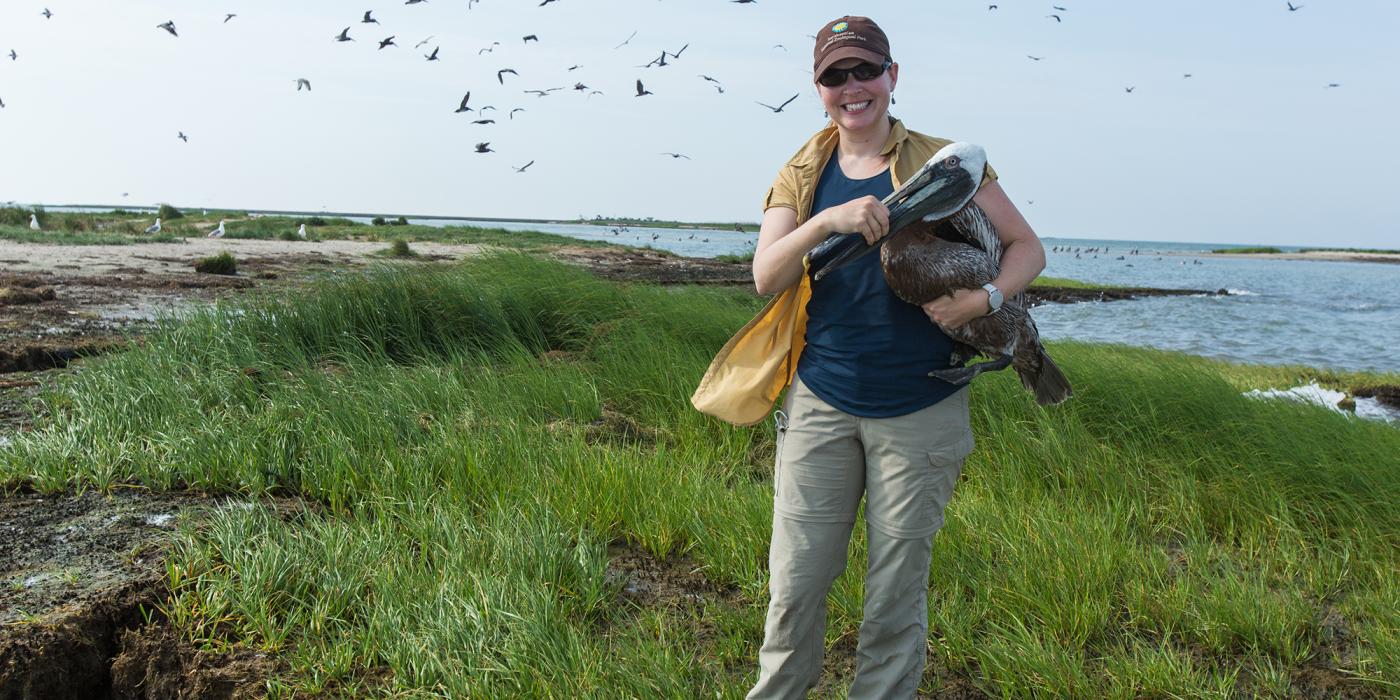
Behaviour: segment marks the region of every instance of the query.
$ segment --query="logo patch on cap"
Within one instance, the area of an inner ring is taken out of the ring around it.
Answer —
[[[830,29],[834,33],[838,33],[844,31],[849,27],[848,23],[843,21],[836,24]]]

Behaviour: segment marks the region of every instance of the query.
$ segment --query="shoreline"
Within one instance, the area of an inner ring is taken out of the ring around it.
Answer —
[[[1193,257],[1230,258],[1245,258],[1306,261],[1361,262],[1388,264],[1400,264],[1400,254],[1386,253],[1371,253],[1336,251],[1311,251],[1307,252],[1259,253],[1217,253],[1213,252],[1191,253],[1169,252],[1162,255]]]

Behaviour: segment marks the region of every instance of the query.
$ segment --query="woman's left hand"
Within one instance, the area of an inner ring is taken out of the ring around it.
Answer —
[[[973,319],[986,315],[989,310],[988,292],[981,288],[955,290],[951,295],[941,296],[920,306],[932,322],[947,330],[956,329]]]

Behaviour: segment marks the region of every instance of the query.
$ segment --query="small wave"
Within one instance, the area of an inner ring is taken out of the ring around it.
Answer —
[[[1400,413],[1386,406],[1373,398],[1358,397],[1354,399],[1355,410],[1349,411],[1341,406],[1342,401],[1348,397],[1345,393],[1324,388],[1315,382],[1285,390],[1272,389],[1243,392],[1246,397],[1258,399],[1285,399],[1314,405],[1326,408],[1338,413],[1349,414],[1354,413],[1356,417],[1392,423],[1400,422]]]
[[[1227,295],[1234,296],[1258,296],[1259,294],[1250,290],[1242,289],[1226,288]]]

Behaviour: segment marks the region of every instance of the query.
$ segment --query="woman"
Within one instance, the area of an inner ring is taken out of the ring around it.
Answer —
[[[814,51],[815,89],[833,123],[814,136],[784,167],[768,194],[752,271],[759,292],[797,299],[791,344],[796,367],[778,421],[773,530],[770,548],[770,600],[760,658],[760,677],[748,698],[803,698],[820,676],[828,590],[846,566],[848,544],[861,496],[866,498],[868,568],[852,698],[914,697],[925,665],[928,582],[932,542],[972,441],[968,415],[968,390],[928,377],[929,370],[947,368],[952,343],[938,326],[953,328],[993,310],[988,289],[963,290],[916,307],[896,298],[885,283],[877,254],[866,256],[811,283],[805,254],[833,233],[858,233],[871,244],[888,231],[888,210],[880,201],[948,141],[910,132],[887,112],[900,73],[883,30],[866,17],[842,17],[821,28]],[[974,201],[988,214],[1004,244],[1001,272],[992,284],[1007,298],[1025,288],[1044,268],[1044,251],[1034,232],[1006,196],[989,166]]]

